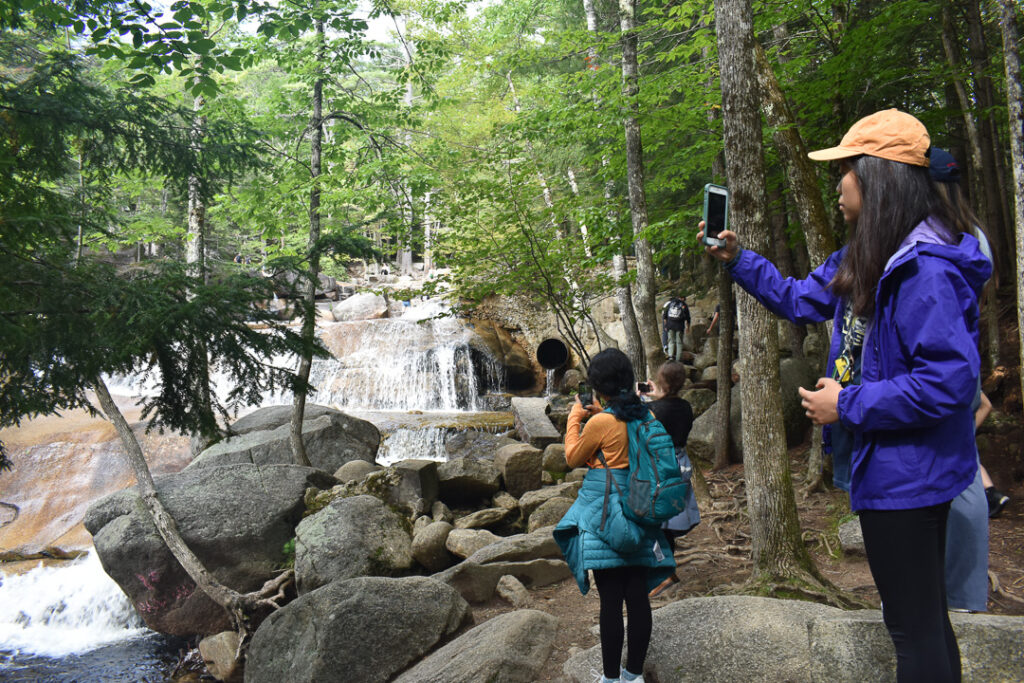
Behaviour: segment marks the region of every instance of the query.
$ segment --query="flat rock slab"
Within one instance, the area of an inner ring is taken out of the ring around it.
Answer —
[[[514,397],[511,404],[516,430],[523,441],[542,450],[550,444],[559,442],[563,439],[547,414],[549,405],[547,400],[542,398]]]

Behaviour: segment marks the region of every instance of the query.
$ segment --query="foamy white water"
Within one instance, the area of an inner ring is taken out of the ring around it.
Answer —
[[[20,575],[0,575],[0,650],[56,657],[86,652],[99,647],[149,634],[127,598],[114,581],[107,576],[93,551],[85,557],[58,567],[40,567]]]

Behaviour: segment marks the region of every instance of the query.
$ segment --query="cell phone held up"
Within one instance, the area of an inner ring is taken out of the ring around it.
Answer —
[[[593,402],[593,393],[591,388],[585,383],[580,383],[577,390],[580,403],[585,407],[591,405]]]
[[[704,232],[703,243],[707,246],[713,246],[722,248],[726,247],[726,241],[718,237],[720,233],[728,228],[728,207],[729,193],[727,188],[710,183],[705,185],[703,210]]]
[[[637,386],[637,391],[642,394],[646,394],[652,392],[652,387],[650,383],[644,382],[638,382],[636,386]]]

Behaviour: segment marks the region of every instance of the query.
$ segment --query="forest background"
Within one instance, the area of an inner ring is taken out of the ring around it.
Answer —
[[[985,307],[984,374],[1017,361],[1019,351],[1001,346],[997,326],[1020,310],[1024,166],[1020,144],[1019,5],[1011,0],[714,2],[703,1],[511,0],[492,4],[414,0],[360,6],[336,0],[117,2],[101,0],[8,0],[0,12],[0,423],[86,404],[101,374],[159,365],[165,389],[147,405],[155,425],[211,435],[219,415],[277,385],[306,386],[309,358],[322,351],[313,336],[313,298],[318,272],[341,275],[351,259],[384,261],[407,273],[420,261],[467,306],[493,294],[527,295],[550,306],[580,358],[588,358],[582,338],[592,304],[601,297],[617,295],[634,364],[649,371],[662,360],[655,300],[659,275],[702,293],[718,282],[723,304],[732,294],[695,239],[705,182],[729,184],[733,192],[731,221],[745,242],[772,257],[784,273],[803,276],[846,236],[832,199],[837,169],[806,163],[805,150],[833,146],[854,120],[890,106],[918,115],[937,144],[962,161],[965,188],[992,241],[1000,285]],[[775,572],[801,554],[784,447],[778,443],[777,395],[777,341],[750,301],[740,298],[739,315],[749,322],[739,347],[751,375],[766,378],[743,403],[766,407],[744,413],[749,486],[769,489],[769,512],[752,511],[755,566]],[[306,320],[301,333],[278,325],[258,304],[271,296],[269,280],[259,273],[290,274]],[[208,390],[211,363],[238,381],[224,406]],[[262,358],[291,351],[305,359],[298,373],[267,369]],[[723,305],[723,330],[731,330],[731,306]],[[781,341],[798,347],[800,330]]]

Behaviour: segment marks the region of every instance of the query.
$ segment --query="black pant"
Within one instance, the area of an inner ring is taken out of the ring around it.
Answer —
[[[624,634],[622,607],[625,602],[628,622],[628,649],[626,669],[633,674],[642,673],[652,629],[652,618],[647,586],[647,568],[639,566],[625,566],[615,568],[594,570],[593,574],[600,599],[600,634],[604,675],[608,678],[619,678]]]
[[[950,503],[927,507],[894,511],[876,510],[861,511],[860,518],[869,565],[882,601],[884,621],[897,650],[897,683],[959,683],[961,679],[960,653],[948,616],[945,589],[944,567],[946,526]]]

